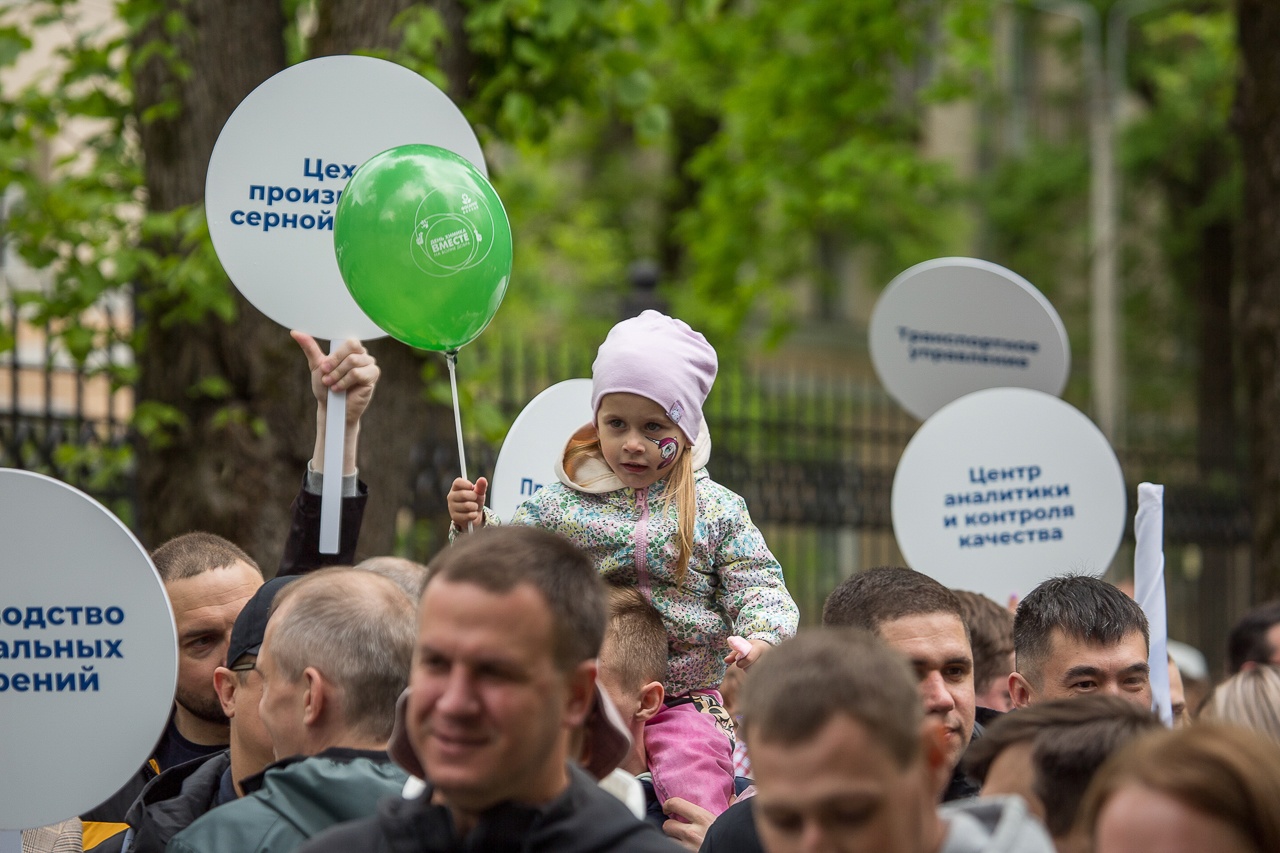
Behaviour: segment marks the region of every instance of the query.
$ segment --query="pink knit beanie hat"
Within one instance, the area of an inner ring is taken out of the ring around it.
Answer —
[[[614,326],[600,347],[594,364],[592,401],[593,417],[598,414],[602,397],[608,394],[624,392],[640,395],[660,405],[673,423],[677,425],[692,444],[700,432],[703,421],[702,407],[715,379],[718,364],[715,351],[702,335],[680,320],[669,317],[654,310],[646,310],[637,317],[623,321]]]

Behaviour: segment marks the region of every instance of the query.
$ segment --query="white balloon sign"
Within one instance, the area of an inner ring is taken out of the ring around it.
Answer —
[[[363,56],[328,56],[293,65],[262,83],[242,101],[223,127],[209,161],[205,198],[210,235],[221,264],[240,292],[264,314],[284,326],[327,340],[379,338],[386,334],[363,313],[348,292],[337,267],[332,231],[333,215],[343,187],[356,169],[375,154],[404,144],[426,143],[459,153],[487,175],[482,151],[467,120],[444,93],[420,75],[391,62]]]
[[[1119,546],[1126,519],[1126,494],[1122,472],[1112,449],[1098,428],[1076,408],[1044,392],[1015,388],[999,388],[972,393],[942,408],[924,423],[906,447],[895,474],[891,499],[894,533],[907,564],[950,587],[978,591],[1002,603],[1011,595],[1022,596],[1049,577],[1072,571],[1098,573],[1107,569]]]
[[[894,278],[878,301],[869,326],[869,349],[876,372],[889,394],[912,415],[923,421],[947,403],[973,391],[997,387],[1025,387],[1060,396],[1068,377],[1070,356],[1065,328],[1050,302],[1024,278],[995,264],[973,258],[941,258],[915,265]]]
[[[35,473],[0,468],[0,541],[5,545],[0,612],[0,763],[9,781],[0,800],[0,829],[14,830],[47,825],[84,813],[110,797],[149,759],[171,713],[177,677],[177,642],[172,612],[162,584],[144,548],[115,516],[88,496],[63,483]]]
[[[508,522],[518,506],[546,483],[555,481],[555,466],[560,460],[569,437],[579,428],[591,420],[591,380],[582,378],[563,381],[547,388],[535,397],[518,416],[509,431],[496,461],[490,493],[490,506],[500,519]]]
[[[333,235],[334,214],[344,186],[360,165],[381,151],[411,143],[431,144],[464,156],[487,176],[482,150],[466,118],[446,95],[420,75],[391,62],[364,56],[328,56],[293,65],[262,83],[243,100],[224,125],[211,155],[206,180],[205,205],[211,239],[220,262],[242,296],[278,324],[330,341],[382,338],[386,333],[363,313],[348,291],[337,266]],[[330,392],[327,410],[324,470],[341,469],[346,392]],[[319,551],[334,554],[339,549],[340,477],[324,480]]]

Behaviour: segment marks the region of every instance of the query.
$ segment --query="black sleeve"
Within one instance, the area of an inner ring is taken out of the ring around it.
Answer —
[[[322,554],[318,551],[322,497],[306,491],[305,484],[293,502],[290,528],[277,576],[300,575],[328,565],[349,565],[353,563],[364,512],[368,497],[368,486],[362,482],[358,484],[358,495],[342,498],[339,549],[337,554]]]
[[[698,853],[764,853],[756,831],[753,815],[754,797],[733,804],[713,822],[707,832]]]

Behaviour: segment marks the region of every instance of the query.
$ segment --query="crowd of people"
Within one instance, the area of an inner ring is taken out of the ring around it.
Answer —
[[[1174,677],[1174,728],[1153,715],[1152,665],[1182,674],[1174,659],[1151,662],[1147,616],[1124,590],[1092,575],[1066,573],[1041,584],[1013,607],[946,586],[908,567],[879,567],[856,573],[829,594],[818,626],[803,629],[781,571],[741,497],[709,478],[710,432],[701,412],[718,367],[707,340],[679,320],[649,310],[611,330],[593,365],[592,420],[568,438],[555,482],[541,489],[505,521],[485,507],[487,482],[458,479],[450,489],[451,544],[425,566],[389,556],[354,563],[367,492],[356,471],[359,424],[380,376],[376,362],[353,340],[325,355],[311,338],[294,333],[308,363],[318,408],[316,449],[296,501],[282,563],[269,581],[251,556],[226,539],[194,531],[158,546],[151,554],[175,615],[180,668],[171,716],[150,761],[121,771],[121,790],[77,819],[23,832],[23,850],[199,853],[375,851],[831,851],[880,853],[1277,851],[1280,842],[1280,604],[1263,605],[1242,617],[1228,641],[1229,678],[1194,702]],[[323,471],[325,411],[330,388],[348,392],[343,472]],[[342,476],[342,538],[337,555],[317,550],[321,493],[325,476]]]

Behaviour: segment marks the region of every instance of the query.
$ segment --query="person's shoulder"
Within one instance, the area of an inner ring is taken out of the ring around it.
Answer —
[[[700,500],[711,502],[717,505],[736,508],[745,506],[745,499],[739,494],[728,487],[714,480],[705,468],[695,472],[695,490]]]
[[[733,804],[712,823],[704,838],[700,853],[763,853],[763,848],[759,840],[754,821],[753,797],[748,797]]]
[[[539,514],[565,506],[582,498],[585,494],[557,481],[553,481],[539,487],[519,504],[511,517],[511,522],[517,524],[521,522],[521,518],[533,514]]]
[[[528,497],[522,503],[537,503],[555,499],[570,495],[578,495],[583,493],[559,481],[552,481],[541,486]]]
[[[200,851],[255,850],[265,830],[263,818],[272,813],[255,795],[251,794],[214,808],[197,818],[187,827],[173,837],[166,849],[170,853],[196,853]]]
[[[229,754],[224,751],[166,770],[147,787],[127,814],[126,822],[135,830],[130,849],[134,851],[164,850],[168,841],[216,807],[224,773],[230,765]],[[107,853],[108,848],[95,848]]]
[[[379,801],[375,814],[337,824],[316,834],[298,848],[296,853],[344,853],[355,850],[370,853],[420,853],[421,851],[450,849],[453,844],[452,823],[438,814],[428,815],[430,794],[428,790],[411,799],[406,799],[401,796],[385,797]]]
[[[601,788],[580,769],[572,768],[570,788],[551,811],[531,849],[541,851],[563,851],[567,853],[604,853],[609,850],[624,853],[669,853],[682,849],[651,824],[637,818],[625,804]]]
[[[296,853],[346,853],[346,851],[358,850],[373,853],[390,849],[378,815],[336,825],[318,834],[297,848]]]
[[[1035,817],[1031,815],[1024,801],[1018,797],[985,797],[940,805],[938,812],[948,826],[940,853],[1037,853],[1053,853],[1054,846],[1047,832]]]

